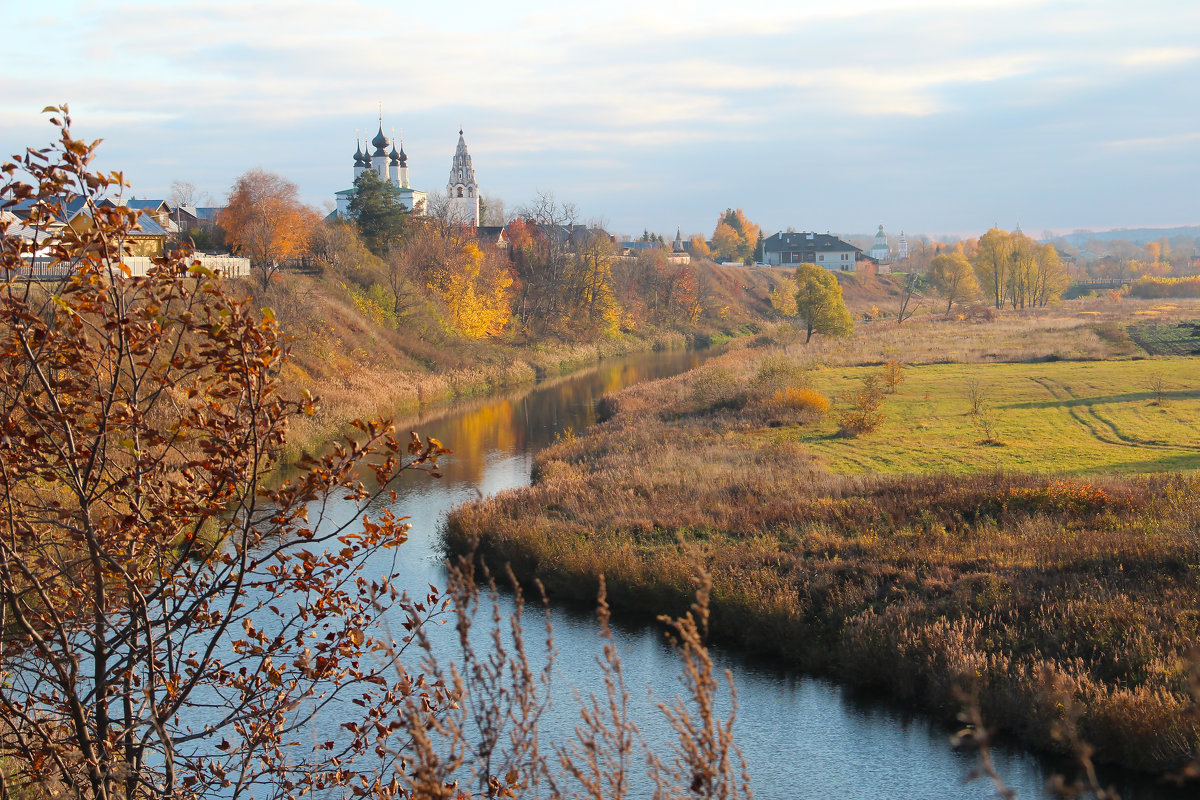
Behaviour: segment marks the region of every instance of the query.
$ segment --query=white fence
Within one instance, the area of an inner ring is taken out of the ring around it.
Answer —
[[[71,269],[71,264],[45,257],[36,257],[16,272],[19,276],[35,280],[56,280],[66,277]],[[250,273],[250,259],[230,256],[196,255],[192,258],[206,268],[218,272],[224,277],[248,277]],[[145,276],[153,265],[152,259],[148,257],[125,256],[121,263],[128,267],[132,276]]]

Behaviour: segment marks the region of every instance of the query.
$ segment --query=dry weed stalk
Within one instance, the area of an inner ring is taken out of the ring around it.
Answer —
[[[612,635],[605,580],[601,574],[597,613],[603,647],[602,654],[596,658],[602,670],[604,686],[603,699],[591,694],[586,701],[580,698],[581,724],[575,728],[575,737],[569,744],[556,747],[559,764],[564,773],[579,784],[579,791],[562,791],[561,797],[583,800],[622,800],[630,795],[630,771],[636,745],[645,748],[639,729],[628,713],[629,694],[625,683],[621,660]]]
[[[725,676],[730,692],[730,712],[724,720],[717,716],[716,704],[720,690],[720,682],[714,674],[712,660],[705,644],[708,630],[711,581],[707,574],[701,574],[696,600],[689,612],[679,618],[659,617],[670,629],[669,637],[682,661],[682,680],[687,691],[687,699],[677,696],[672,703],[658,703],[677,737],[671,762],[666,764],[654,754],[650,753],[651,775],[655,783],[654,800],[675,800],[679,798],[715,798],[723,800],[752,797],[745,760],[734,739],[733,728],[736,717],[737,701],[731,673],[727,670]]]
[[[545,618],[545,666],[535,671],[525,644],[523,594],[514,578],[513,610],[505,620],[495,579],[485,573],[485,586],[491,609],[486,648],[471,637],[481,597],[471,560],[465,559],[449,569],[447,595],[457,634],[458,657],[447,665],[436,653],[425,625],[409,627],[423,654],[420,684],[428,692],[412,693],[400,719],[389,724],[405,728],[404,746],[393,751],[389,771],[394,770],[397,794],[385,796],[456,799],[474,796],[462,784],[475,787],[479,797],[512,797],[518,791],[532,790],[547,780],[546,760],[541,751],[538,732],[539,720],[550,703],[549,690],[555,659],[552,629],[548,613]],[[384,650],[402,674],[406,674],[396,649]],[[449,698],[449,703],[425,702],[429,691]]]
[[[960,688],[957,693],[964,706],[957,717],[964,727],[951,737],[951,745],[957,749],[974,749],[977,754],[977,764],[964,779],[964,783],[969,783],[982,778],[986,778],[991,781],[997,796],[1003,800],[1016,800],[1017,792],[1008,786],[997,770],[991,752],[992,733],[984,723],[977,695]]]

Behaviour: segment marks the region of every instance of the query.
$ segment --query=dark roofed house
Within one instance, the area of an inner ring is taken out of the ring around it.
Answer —
[[[832,235],[807,232],[780,232],[763,241],[763,264],[770,266],[792,266],[804,263],[811,263],[829,270],[853,272],[864,257],[862,250]]]
[[[476,226],[475,231],[476,237],[480,243],[503,249],[508,247],[508,243],[506,232],[506,226]]]

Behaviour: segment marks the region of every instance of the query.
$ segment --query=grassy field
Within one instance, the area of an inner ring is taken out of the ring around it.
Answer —
[[[1190,321],[1166,325],[1145,324],[1131,325],[1126,329],[1127,336],[1141,348],[1152,355],[1200,355],[1200,322]]]
[[[507,562],[522,579],[540,579],[553,597],[589,603],[604,573],[613,607],[632,614],[681,611],[689,602],[697,569],[713,579],[713,634],[737,647],[763,652],[950,716],[963,680],[976,687],[985,718],[1037,748],[1059,748],[1054,731],[1065,724],[1094,746],[1099,758],[1154,772],[1173,769],[1199,752],[1200,722],[1187,680],[1200,632],[1200,480],[1200,372],[1196,358],[1133,358],[1127,339],[1097,332],[1136,319],[1196,312],[1131,304],[1116,309],[1082,305],[979,324],[923,318],[901,326],[861,326],[857,337],[806,347],[774,336],[750,342],[686,375],[625,390],[603,403],[606,422],[539,453],[533,486],[462,506],[452,513],[445,536],[450,551],[475,551],[494,566]],[[908,361],[880,429],[854,439],[837,436],[839,401],[827,415],[800,386],[836,398],[905,353]],[[970,388],[976,386],[982,414],[971,414]],[[976,420],[984,414],[991,420],[990,436]],[[962,363],[942,363],[952,351]],[[1084,360],[1055,360],[1067,352]]]
[[[1192,358],[1164,358],[1150,360],[989,364],[937,364],[905,367],[897,392],[884,400],[885,421],[879,431],[854,440],[837,436],[837,424],[830,419],[818,424],[749,430],[742,435],[766,442],[794,441],[801,443],[832,471],[850,473],[971,472],[996,469],[1066,473],[1109,472],[1152,472],[1200,469],[1200,365]],[[860,384],[867,375],[879,372],[877,367],[815,369],[811,379],[813,387],[833,398]],[[977,387],[999,443],[989,443],[978,417],[969,413],[972,386]]]

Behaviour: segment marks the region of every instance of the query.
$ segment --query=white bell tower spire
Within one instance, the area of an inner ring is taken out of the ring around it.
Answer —
[[[465,224],[479,226],[479,192],[471,160],[463,134],[463,130],[460,127],[458,142],[447,187],[448,209],[452,220]]]

